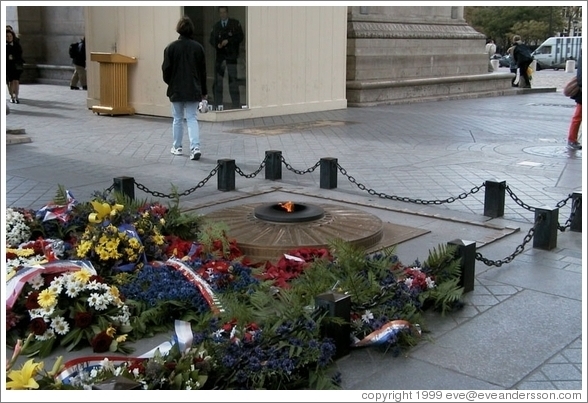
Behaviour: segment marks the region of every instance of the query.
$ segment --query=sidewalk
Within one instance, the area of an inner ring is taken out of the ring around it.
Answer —
[[[484,190],[468,194],[488,180],[506,182],[520,200],[530,206],[553,208],[572,193],[584,191],[582,151],[568,151],[565,146],[567,129],[575,104],[560,92],[572,75],[563,71],[540,71],[535,74],[534,87],[557,87],[557,92],[540,92],[512,96],[362,108],[216,123],[200,122],[202,157],[199,161],[171,154],[171,119],[145,116],[96,116],[85,107],[85,92],[51,85],[27,85],[21,87],[21,104],[13,105],[6,119],[6,129],[23,128],[31,143],[6,145],[6,206],[40,208],[53,198],[60,183],[81,200],[89,199],[93,191],[110,187],[115,177],[128,176],[152,191],[168,194],[174,184],[180,192],[194,188],[214,170],[219,159],[232,159],[245,175],[257,171],[268,150],[278,150],[292,169],[282,166],[282,180],[266,181],[262,170],[254,179],[237,174],[235,191],[218,191],[216,176],[180,200],[183,207],[206,213],[245,201],[257,201],[293,195],[302,200],[320,200],[353,205],[379,216],[384,221],[426,229],[430,233],[397,245],[397,253],[402,263],[424,260],[432,248],[455,239],[475,240],[479,253],[494,261],[512,254],[534,223],[534,214],[506,196],[504,217],[494,219],[484,216]],[[583,232],[558,232],[557,248],[547,251],[527,246],[511,263],[492,268],[477,260],[475,290],[465,295],[466,308],[446,317],[427,314],[429,337],[402,357],[392,357],[374,349],[355,350],[337,362],[345,389],[427,390],[444,389],[534,389],[587,390],[582,384],[583,304],[586,266],[582,256]],[[339,173],[336,189],[321,189],[319,170],[299,175],[325,157],[334,157],[347,174]],[[560,209],[559,222],[564,223],[571,211],[569,202]],[[136,198],[152,198],[150,194],[135,189]],[[393,201],[377,195],[396,195]],[[418,203],[402,202],[404,198],[422,201]],[[453,197],[453,203],[435,203]]]

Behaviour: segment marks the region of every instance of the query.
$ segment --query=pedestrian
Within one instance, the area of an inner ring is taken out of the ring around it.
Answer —
[[[170,98],[173,120],[172,128],[173,132],[173,143],[170,152],[175,155],[182,155],[183,121],[185,116],[190,142],[190,160],[197,160],[201,157],[199,130],[197,118],[197,109],[200,101],[207,99],[207,84],[205,54],[203,46],[192,38],[195,30],[193,22],[188,16],[184,16],[179,19],[175,30],[179,35],[178,39],[172,42],[165,48],[162,67],[163,81],[168,85],[166,95]]]
[[[495,70],[494,69],[491,62],[492,58],[496,52],[496,45],[495,45],[493,40],[489,38],[486,41],[486,43],[485,50],[488,56],[489,61],[488,62],[488,72],[492,72]]]
[[[215,109],[223,105],[223,83],[226,68],[228,73],[229,89],[233,108],[241,109],[239,87],[239,83],[237,71],[237,61],[239,54],[239,47],[244,38],[243,30],[239,21],[228,16],[229,11],[227,6],[220,6],[218,9],[220,20],[215,23],[211,32],[209,42],[214,48],[216,52],[215,65],[214,69],[215,73],[213,88]]]
[[[518,35],[513,36],[513,45],[514,47],[513,52],[514,60],[518,67],[520,75],[519,87],[526,88],[531,88],[531,79],[528,73],[529,67],[533,60],[530,49],[521,41],[521,37]]]
[[[74,68],[74,72],[71,78],[70,83],[70,90],[79,90],[78,83],[81,85],[83,90],[87,90],[86,61],[86,56],[85,37],[82,37],[78,43],[70,45],[70,50],[69,54],[72,59],[72,61]]]
[[[576,75],[577,85],[578,83],[579,90],[575,96],[571,97],[576,103],[575,109],[573,114],[568,133],[567,142],[568,148],[575,150],[582,150],[582,145],[578,141],[579,128],[580,128],[582,121],[582,54],[580,53]]]
[[[513,56],[514,46],[511,46],[507,51],[508,56],[509,60],[509,64],[510,72],[514,74],[514,75],[511,81],[511,86],[514,87],[518,87],[519,85],[519,81],[517,81],[517,76],[518,68]]]
[[[20,78],[24,70],[24,64],[25,62],[22,56],[23,51],[19,41],[17,40],[14,32],[10,29],[6,29],[6,82],[8,87],[10,98],[10,102],[20,104],[19,95],[19,90]]]

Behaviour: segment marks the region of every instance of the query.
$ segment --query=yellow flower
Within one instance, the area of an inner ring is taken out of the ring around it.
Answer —
[[[114,327],[110,326],[106,329],[106,334],[111,337],[115,337],[114,336],[116,333],[116,329]]]
[[[38,371],[42,369],[44,363],[34,363],[34,359],[30,359],[24,363],[21,370],[12,370],[7,373],[7,377],[12,380],[6,383],[6,388],[14,390],[31,389],[38,389],[39,385],[34,378]]]
[[[115,296],[115,298],[120,296],[120,293],[117,287],[113,285],[113,286],[110,287],[110,293],[111,293],[114,298]]]
[[[7,248],[6,252],[9,253],[13,253],[20,257],[26,257],[34,255],[35,253],[34,249],[27,248],[25,249],[21,249]]]
[[[78,281],[84,284],[88,283],[88,282],[92,275],[88,270],[84,269],[77,271],[72,276]]]
[[[49,289],[44,289],[46,290],[41,291],[37,299],[39,305],[44,308],[48,308],[52,306],[56,303],[56,293],[53,291]]]
[[[116,342],[119,343],[125,342],[127,338],[127,334],[123,334],[125,335],[118,336],[116,339]]]

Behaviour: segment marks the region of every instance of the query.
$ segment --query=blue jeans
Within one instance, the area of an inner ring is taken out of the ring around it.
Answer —
[[[190,149],[199,148],[200,146],[199,133],[199,128],[197,118],[197,112],[198,102],[172,102],[171,104],[173,120],[173,145],[176,149],[182,147],[183,131],[183,125],[184,115],[186,120],[188,129],[188,134],[190,141]]]

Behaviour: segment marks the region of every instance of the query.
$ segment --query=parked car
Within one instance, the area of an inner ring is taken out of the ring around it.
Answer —
[[[499,67],[510,67],[510,55],[507,54],[507,55],[502,56],[499,60]]]

